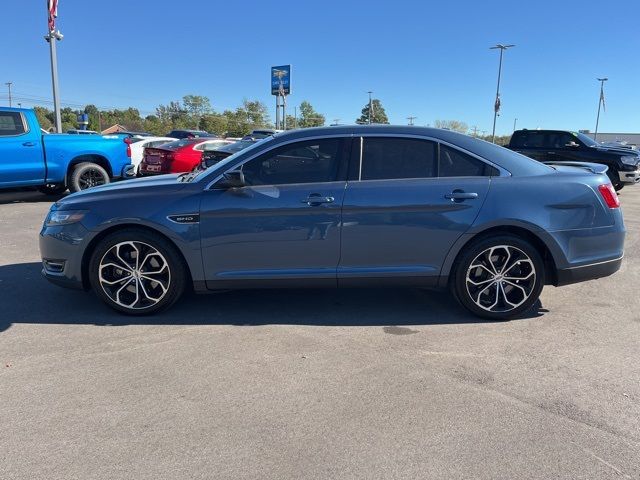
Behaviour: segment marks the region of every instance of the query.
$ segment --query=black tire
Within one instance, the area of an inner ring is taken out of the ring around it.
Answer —
[[[69,190],[72,192],[76,192],[99,185],[105,184],[110,182],[110,178],[107,172],[104,168],[97,164],[89,162],[84,162],[75,165],[69,177]]]
[[[148,315],[167,309],[179,299],[184,291],[189,277],[186,266],[176,247],[161,236],[142,229],[128,228],[114,233],[101,240],[92,253],[88,271],[90,283],[95,293],[110,307],[122,313],[130,315]],[[135,250],[128,243],[136,244],[140,266],[136,267],[135,258],[127,254]],[[152,273],[151,267],[166,273]],[[127,264],[131,273],[125,268],[115,268]],[[160,269],[165,261],[168,270]],[[119,257],[113,257],[116,250]],[[114,284],[107,284],[107,282],[117,282]],[[156,251],[159,255],[154,254],[152,250]]]
[[[66,185],[62,184],[48,184],[38,187],[38,190],[42,193],[49,195],[59,195],[65,192],[67,189]]]
[[[618,175],[618,173],[616,170],[615,172],[610,169],[607,172],[607,176],[608,176],[615,190],[616,191],[620,191],[624,186],[624,184],[620,182]]]
[[[494,320],[506,320],[516,317],[530,309],[538,299],[545,283],[544,263],[540,254],[531,243],[518,236],[507,234],[480,238],[467,245],[459,255],[452,269],[450,287],[458,302],[476,316]],[[501,260],[506,258],[504,265],[500,266]],[[495,307],[490,307],[495,300]],[[472,269],[472,264],[477,267]]]

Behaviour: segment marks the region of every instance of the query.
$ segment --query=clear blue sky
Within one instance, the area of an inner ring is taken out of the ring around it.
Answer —
[[[386,109],[392,123],[405,123],[411,114],[419,125],[432,124],[435,119],[458,119],[485,131],[491,129],[499,53],[488,48],[498,42],[518,45],[505,54],[502,89],[502,114],[498,121],[497,133],[510,133],[516,116],[519,127],[594,129],[599,90],[596,77],[606,76],[606,111],[601,118],[600,131],[640,132],[640,1],[599,2],[565,0],[526,2],[453,1],[449,2],[413,1],[379,2],[352,0],[313,2],[281,2],[282,7],[263,1],[222,2],[207,0],[177,2],[142,0],[112,1],[60,0],[58,26],[66,38],[58,44],[61,99],[66,104],[93,103],[103,107],[138,107],[143,114],[152,113],[158,104],[180,99],[185,94],[207,95],[216,110],[236,107],[244,97],[262,99],[273,112],[274,98],[269,95],[269,66],[289,63],[293,65],[291,107],[306,99],[330,121],[339,117],[341,123],[352,123],[367,100],[366,90],[373,90]],[[45,0],[2,0],[0,8],[4,40],[0,55],[0,104],[6,105],[6,81],[13,81],[14,96],[51,98],[49,55],[43,36],[46,32]],[[17,99],[26,107],[39,102]]]

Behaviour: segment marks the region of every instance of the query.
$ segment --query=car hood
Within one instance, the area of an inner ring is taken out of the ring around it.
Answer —
[[[189,184],[178,182],[178,174],[170,174],[151,177],[136,179],[122,181],[94,187],[74,193],[62,199],[55,204],[59,208],[76,208],[85,203],[102,200],[107,200],[116,196],[131,196],[132,198],[140,196],[157,195],[163,192],[178,190],[183,188]]]
[[[599,151],[610,153],[618,154],[621,156],[633,156],[640,159],[640,153],[631,149],[621,148],[602,146],[595,146],[591,148],[595,148]]]

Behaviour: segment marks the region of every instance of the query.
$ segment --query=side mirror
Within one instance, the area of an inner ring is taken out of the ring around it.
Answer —
[[[571,141],[564,146],[571,148],[575,148],[579,147],[579,144],[573,141]]]
[[[246,184],[243,172],[240,170],[230,170],[232,171],[224,172],[222,180],[216,185],[226,188],[240,188],[246,186]]]

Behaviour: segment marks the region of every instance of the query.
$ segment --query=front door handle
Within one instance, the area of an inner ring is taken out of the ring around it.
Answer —
[[[457,202],[469,199],[474,199],[478,197],[478,194],[474,192],[465,192],[461,190],[457,189],[448,194],[445,194],[445,198],[449,199],[455,202]]]
[[[26,147],[31,147],[36,146],[36,143],[34,142],[26,141],[28,142],[23,142],[22,145]]]
[[[318,206],[322,204],[329,203],[333,203],[335,200],[335,198],[330,196],[323,196],[319,194],[310,194],[307,199],[301,201],[311,206]]]
[[[550,155],[554,155],[557,153],[554,151],[550,151],[546,153]]]

